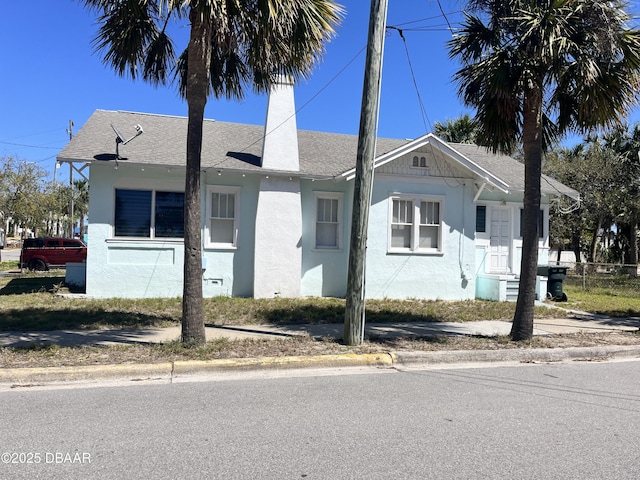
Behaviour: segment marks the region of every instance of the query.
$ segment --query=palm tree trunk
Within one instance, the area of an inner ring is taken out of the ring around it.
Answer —
[[[521,235],[523,240],[519,292],[511,332],[512,339],[518,341],[531,339],[533,335],[533,322],[535,302],[539,236],[538,231],[538,221],[540,213],[540,198],[542,154],[543,150],[542,137],[542,91],[537,88],[526,93],[524,101],[523,130],[523,142],[525,169],[524,209]]]
[[[191,27],[188,54],[186,97],[188,108],[188,120],[184,211],[184,271],[182,333],[182,342],[187,343],[204,344],[206,340],[204,321],[202,290],[201,190],[200,173],[204,112],[209,89],[209,70],[211,55],[211,15],[204,14],[196,7],[192,7],[190,14]]]

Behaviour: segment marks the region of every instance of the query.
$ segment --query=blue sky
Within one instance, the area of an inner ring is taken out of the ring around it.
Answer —
[[[187,111],[186,103],[179,98],[175,86],[152,87],[142,82],[118,77],[92,48],[92,40],[97,31],[96,14],[83,7],[78,0],[32,0],[26,3],[5,1],[0,6],[0,156],[14,156],[40,165],[52,174],[56,155],[69,140],[69,119],[74,122],[74,133],[78,131],[95,109],[123,110],[185,116]],[[432,123],[472,112],[461,104],[451,79],[458,66],[448,58],[445,42],[451,38],[450,25],[455,29],[462,19],[463,0],[440,0],[445,19],[436,0],[389,0],[387,25],[402,29],[406,44],[396,30],[389,30],[385,42],[379,129],[379,136],[397,138],[414,138],[431,130]],[[298,128],[356,135],[358,130],[370,1],[364,0],[341,0],[347,13],[336,39],[328,45],[323,61],[317,66],[312,78],[296,87],[296,96]],[[239,123],[263,124],[267,97],[250,95],[242,101],[208,100],[206,118]],[[183,25],[175,25],[176,51],[182,51],[188,32],[185,20]],[[68,169],[59,169],[57,179],[68,180]],[[639,111],[634,111],[630,121],[640,119]]]

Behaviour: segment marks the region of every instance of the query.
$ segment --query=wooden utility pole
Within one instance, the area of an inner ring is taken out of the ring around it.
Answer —
[[[388,0],[371,0],[371,6],[362,101],[357,154],[349,257],[344,330],[344,342],[348,345],[360,345],[364,337],[364,315],[366,246],[369,211],[371,200],[377,131],[383,53]]]

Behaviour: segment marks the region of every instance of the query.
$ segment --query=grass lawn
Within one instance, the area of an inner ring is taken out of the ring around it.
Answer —
[[[633,317],[640,316],[640,295],[635,289],[607,287],[596,287],[585,290],[580,286],[565,285],[563,290],[567,295],[569,301],[562,305],[567,308],[615,317]]]
[[[18,261],[2,261],[4,262],[0,262],[0,272],[13,270],[17,270],[18,268]]]
[[[55,271],[0,277],[0,331],[19,330],[23,331],[69,329],[130,328],[162,327],[179,324],[181,317],[181,298],[157,299],[103,299],[97,300],[59,297],[55,294],[64,290],[64,271]],[[340,323],[344,322],[344,300],[335,298],[261,299],[219,297],[204,299],[205,323],[219,325],[249,325],[253,324]],[[367,305],[367,322],[372,323],[421,321],[434,322],[442,321],[459,322],[482,320],[511,320],[516,304],[473,300],[453,302],[447,301],[401,300],[368,300]],[[544,307],[536,307],[536,318],[563,316],[564,312]]]
[[[334,339],[299,337],[271,340],[259,339],[231,340],[224,338],[212,341],[201,347],[190,347],[177,342],[154,345],[135,344],[106,347],[100,346],[60,347],[56,345],[34,345],[19,348],[9,347],[0,348],[0,368],[168,362],[178,360],[345,353],[375,353],[379,352],[522,348],[543,348],[635,344],[640,343],[640,335],[626,331],[607,334],[578,334],[535,337],[529,342],[513,342],[507,337],[432,336],[420,338],[371,339],[356,347],[349,347]],[[59,297],[55,294],[64,291],[64,270],[43,273],[29,273],[0,277],[0,331],[24,331],[68,329],[146,328],[178,325],[181,317],[181,299],[117,299],[95,300]],[[310,323],[343,323],[344,300],[331,298],[274,299],[266,300],[220,297],[204,300],[205,322],[209,324],[231,325]],[[515,303],[506,302],[470,301],[453,302],[412,300],[372,300],[367,302],[367,322],[447,321],[510,320],[514,315]],[[605,292],[582,292],[568,284],[565,289],[570,301],[559,306],[589,311],[640,312],[640,302],[630,296],[613,295]],[[536,307],[536,318],[564,316],[566,311],[545,307]]]

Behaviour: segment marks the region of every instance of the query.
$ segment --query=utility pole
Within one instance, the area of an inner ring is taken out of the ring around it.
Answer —
[[[365,274],[367,231],[372,189],[379,107],[382,63],[388,0],[371,0],[371,6],[360,122],[354,188],[354,195],[348,269],[344,332],[343,341],[348,345],[358,345],[362,343],[364,336],[365,310],[364,306],[365,292]]]
[[[74,238],[74,215],[73,182],[73,163],[69,162],[70,173],[69,174],[70,196],[70,203],[69,201],[70,209],[69,208],[70,215],[70,233],[69,238]],[[69,126],[67,132],[69,135],[69,140],[71,141],[73,137],[73,128],[74,124],[72,120],[69,120]]]

